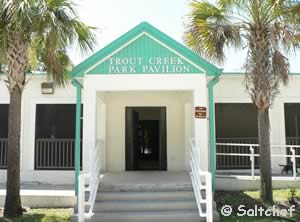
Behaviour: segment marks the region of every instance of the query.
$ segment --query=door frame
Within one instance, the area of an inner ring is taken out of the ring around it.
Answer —
[[[133,148],[134,138],[132,138],[132,131],[133,133],[132,125],[131,121],[133,121],[132,114],[134,112],[138,112],[136,111],[143,110],[156,109],[160,111],[159,126],[159,171],[167,171],[167,123],[166,114],[167,108],[164,106],[127,106],[129,107],[125,107],[125,170],[128,171],[134,171],[138,170],[136,162],[137,158],[138,157],[134,156],[134,152]]]

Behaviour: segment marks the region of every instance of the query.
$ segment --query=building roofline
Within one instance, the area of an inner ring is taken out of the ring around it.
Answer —
[[[145,32],[154,37],[176,51],[192,61],[201,67],[206,70],[206,74],[210,76],[219,75],[223,70],[219,68],[198,55],[190,49],[178,42],[173,39],[156,28],[150,24],[146,22],[142,22],[106,46],[98,51],[76,66],[73,69],[69,74],[73,77],[80,77],[84,76],[86,70],[95,64],[100,60],[104,58],[143,32]]]

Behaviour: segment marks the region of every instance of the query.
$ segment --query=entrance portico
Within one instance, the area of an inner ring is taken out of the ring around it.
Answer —
[[[213,112],[214,107],[212,89],[222,71],[182,45],[147,23],[143,22],[74,68],[71,74],[73,82],[77,89],[77,148],[79,144],[80,110],[81,90],[83,94],[83,173],[79,176],[78,162],[80,154],[77,149],[75,181],[76,194],[78,194],[78,213],[80,219],[85,217],[85,192],[89,191],[89,215],[92,215],[94,204],[100,205],[95,201],[98,192],[102,192],[101,185],[103,176],[114,173],[139,170],[139,176],[144,174],[140,171],[150,170],[176,172],[191,171],[191,180],[192,187],[187,188],[194,193],[183,209],[182,199],[160,206],[161,203],[147,202],[149,198],[142,198],[147,209],[154,207],[158,214],[162,211],[166,212],[171,207],[175,212],[184,210],[183,220],[195,218],[197,222],[199,216],[206,218],[209,222],[213,221],[213,200],[212,191],[214,184],[209,170],[214,171],[215,155],[210,153],[208,137],[212,141],[210,145],[212,148],[215,140],[213,132],[209,134],[209,123],[213,126],[214,117]],[[96,212],[94,218],[103,218],[102,212]],[[132,204],[130,209],[140,209],[140,205]],[[127,204],[120,203],[120,209],[127,209]],[[208,105],[211,119],[207,119]],[[177,191],[171,187],[167,187],[167,191]],[[84,187],[87,181],[89,188]],[[189,215],[192,210],[194,215]],[[208,104],[208,96],[211,102]],[[204,191],[205,197],[201,196]]]
[[[88,101],[84,103],[84,108],[83,115],[84,121],[83,132],[89,132],[83,135],[83,167],[84,171],[89,171],[90,156],[88,153],[89,147],[94,147],[98,141],[102,140],[105,145],[105,149],[103,157],[104,169],[111,172],[117,172],[126,170],[126,127],[126,108],[131,107],[165,107],[166,111],[166,170],[175,171],[180,171],[189,170],[190,141],[193,137],[201,148],[201,156],[204,156],[200,163],[204,170],[208,170],[208,162],[209,156],[207,147],[208,145],[208,125],[206,119],[195,119],[193,110],[195,106],[201,106],[206,107],[207,102],[206,85],[206,81],[205,76],[191,75],[185,75],[183,78],[178,75],[172,75],[168,76],[162,75],[149,76],[141,75],[137,76],[127,75],[117,76],[114,75],[110,76],[89,76],[85,79],[84,86],[84,95],[87,95]]]
[[[201,170],[209,171],[210,157],[215,155],[210,155],[208,145],[209,131],[206,111],[208,107],[208,89],[211,85],[206,81],[220,75],[221,70],[200,57],[196,54],[147,23],[143,22],[74,68],[71,74],[77,88],[78,95],[83,94],[83,172],[90,172],[94,158],[93,149],[100,144],[101,164],[102,171],[115,172],[144,169],[148,168],[153,170],[184,171],[190,170],[189,162],[190,158],[191,141],[193,140],[195,147],[199,147],[200,157],[199,162]],[[148,109],[148,116],[138,111],[128,113],[129,108]],[[149,115],[149,109],[162,108],[158,117],[153,114]],[[195,115],[196,108],[204,109],[204,115]],[[145,161],[148,159],[154,161],[152,165]],[[151,153],[142,153],[146,151],[151,150]],[[135,164],[140,164],[145,167],[140,167]],[[153,146],[150,150],[148,146]]]

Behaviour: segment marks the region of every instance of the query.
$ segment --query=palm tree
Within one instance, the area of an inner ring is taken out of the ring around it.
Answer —
[[[7,193],[5,202],[4,217],[15,217],[22,214],[22,208],[20,196],[20,139],[21,117],[21,104],[22,94],[27,81],[26,76],[27,71],[33,68],[34,64],[29,63],[33,61],[39,61],[47,72],[53,79],[56,83],[63,84],[67,81],[67,73],[70,69],[72,64],[65,49],[76,42],[83,53],[91,50],[95,42],[95,38],[91,28],[79,20],[73,4],[71,0],[0,0],[0,52],[2,63],[7,64],[6,81],[5,81],[10,95],[9,118],[7,183],[6,187]]]
[[[256,105],[258,113],[258,133],[260,149],[260,166],[261,176],[260,193],[261,199],[267,202],[273,202],[272,191],[270,141],[269,110],[279,92],[280,85],[288,83],[289,62],[284,53],[289,51],[295,47],[295,26],[289,23],[291,16],[291,6],[290,1],[278,0],[218,0],[215,4],[204,1],[192,1],[191,6],[191,12],[188,18],[185,38],[186,44],[201,55],[209,59],[216,61],[220,64],[225,60],[225,47],[232,47],[238,49],[242,49],[247,48],[248,52],[245,64],[246,73],[245,78],[245,82],[246,88],[254,104]]]

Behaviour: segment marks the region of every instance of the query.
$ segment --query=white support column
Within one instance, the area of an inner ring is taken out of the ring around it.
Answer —
[[[275,103],[273,107],[270,111],[270,126],[271,124],[270,137],[271,145],[284,145],[286,144],[285,131],[285,119],[284,106],[284,102],[278,98]],[[286,164],[286,158],[284,157],[272,157],[272,165],[273,173],[280,173],[280,169],[279,164]],[[274,147],[270,150],[272,154],[286,154],[286,151],[284,147]]]
[[[92,85],[87,77],[84,83],[84,87],[83,96],[84,94],[83,103],[83,145],[82,149],[83,149],[82,155],[83,163],[83,170],[86,174],[89,171],[90,167],[90,160],[91,150],[95,147],[96,143],[96,110],[97,112],[96,105],[96,91],[92,86]]]
[[[103,100],[102,101],[100,97],[97,97],[97,117],[96,115],[97,123],[96,128],[97,136],[97,140],[102,141],[103,146],[101,148],[101,153],[100,151],[101,159],[101,170],[104,171],[106,170],[106,128],[106,105]]]
[[[195,145],[200,148],[200,166],[203,171],[208,171],[209,169],[209,161],[208,136],[208,122],[207,118],[203,119],[197,118],[194,117],[194,133]],[[208,110],[206,84],[205,78],[204,80],[199,83],[199,89],[195,90],[193,94],[194,98],[193,97],[194,103],[194,108],[193,113],[194,111],[196,106],[206,107],[208,112]]]
[[[35,159],[35,140],[36,112],[36,102],[27,95],[25,90],[22,102],[21,133],[21,142],[20,146],[21,150],[21,172],[26,172],[34,170]]]
[[[102,163],[102,170],[105,171],[106,171],[106,104],[103,103],[101,107],[101,117],[102,117],[100,121],[102,120],[101,129],[101,140],[103,140],[103,145],[101,155],[103,156],[101,157]]]
[[[191,104],[185,104],[184,120],[185,130],[185,168],[186,170],[190,170],[191,148],[192,130],[192,125],[193,127],[192,120],[192,108]]]

